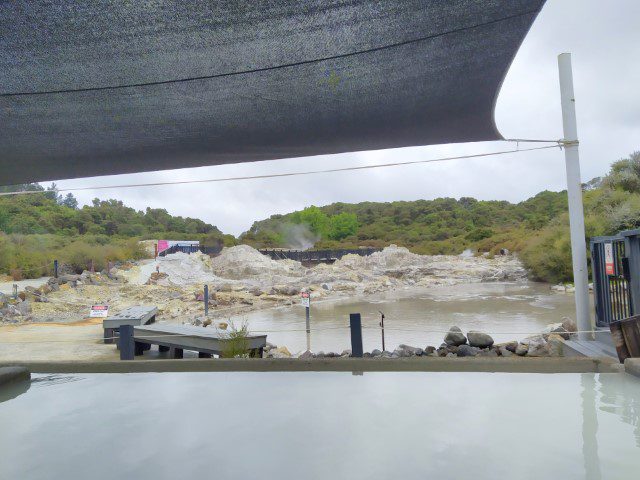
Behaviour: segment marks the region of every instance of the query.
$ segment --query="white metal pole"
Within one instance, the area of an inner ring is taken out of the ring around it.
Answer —
[[[579,153],[571,58],[571,53],[563,53],[558,56],[560,87],[563,124],[569,214],[572,257],[575,292],[576,315],[577,329],[582,332],[594,330],[590,317],[587,263],[581,179],[580,174]],[[592,339],[593,335],[589,333],[581,333],[578,337],[582,340]]]

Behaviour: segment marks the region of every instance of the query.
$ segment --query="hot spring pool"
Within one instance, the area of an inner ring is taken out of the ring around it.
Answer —
[[[379,478],[568,479],[636,479],[640,474],[640,380],[625,374],[512,374],[405,372],[352,374],[335,372],[270,373],[233,373],[198,373],[35,375],[30,388],[25,392],[3,390],[0,405],[0,478],[5,479],[235,479],[375,479]]]

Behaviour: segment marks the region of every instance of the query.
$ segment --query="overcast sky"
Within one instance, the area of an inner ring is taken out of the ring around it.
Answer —
[[[557,139],[562,137],[562,130],[557,70],[557,54],[572,52],[583,182],[605,173],[612,162],[640,148],[640,0],[548,0],[520,49],[502,87],[495,114],[498,127],[505,138]],[[468,196],[517,202],[546,189],[561,190],[565,188],[564,156],[561,151],[554,149],[535,152],[343,173],[225,183],[77,192],[76,196],[82,205],[90,202],[92,198],[116,198],[137,209],[165,208],[172,214],[200,218],[217,226],[226,233],[238,234],[248,229],[253,222],[277,213],[285,213],[311,205],[347,202],[409,200]],[[187,169],[56,182],[61,189],[65,187],[254,175],[434,158],[511,149],[512,145],[502,142],[475,143],[398,149]]]

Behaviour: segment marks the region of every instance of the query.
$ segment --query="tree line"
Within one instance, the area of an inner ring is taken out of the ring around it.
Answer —
[[[388,202],[336,203],[320,207],[316,206],[255,222],[249,230],[237,238],[224,234],[216,227],[201,220],[170,215],[165,209],[136,210],[117,200],[93,200],[91,205],[80,207],[72,194],[60,195],[54,184],[47,188],[34,183],[10,187],[0,187],[0,191],[34,191],[34,194],[0,197],[0,273],[31,277],[50,274],[52,258],[58,258],[80,271],[93,259],[99,268],[106,260],[136,259],[146,255],[137,242],[142,239],[195,239],[206,245],[232,245],[243,243],[260,248],[356,248],[360,246],[383,247],[393,243],[421,254],[459,254],[465,250],[492,255],[505,248],[518,253],[534,279],[555,282],[570,281],[572,274],[566,191],[544,191],[522,202],[480,201],[470,197]],[[626,158],[614,162],[608,174],[583,185],[586,237],[610,235],[626,229],[640,228],[640,152],[634,152]]]

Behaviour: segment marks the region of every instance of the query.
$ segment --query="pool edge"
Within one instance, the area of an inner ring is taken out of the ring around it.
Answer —
[[[76,361],[52,361],[48,362],[32,361],[0,362],[0,367],[11,366],[22,366],[27,368],[33,373],[132,373],[155,372],[269,372],[333,371],[340,372],[399,372],[412,371],[435,372],[493,372],[516,373],[617,373],[624,372],[624,366],[612,359],[606,358],[557,357],[539,358],[430,358],[413,357],[396,359],[376,358],[331,358],[303,360],[299,359],[182,359],[178,360],[158,359],[152,360],[80,362]]]

